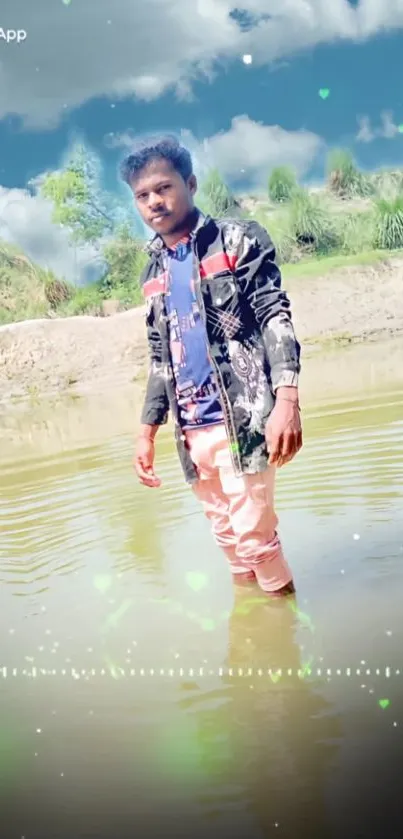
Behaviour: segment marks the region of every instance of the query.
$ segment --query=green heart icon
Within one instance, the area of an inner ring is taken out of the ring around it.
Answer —
[[[383,709],[385,709],[389,706],[390,702],[390,700],[386,699],[380,699],[378,702],[379,706]]]
[[[198,572],[188,572],[186,575],[186,580],[190,588],[191,588],[195,591],[199,591],[206,587],[208,580],[207,576],[205,574]]]
[[[109,575],[99,575],[94,578],[93,582],[95,587],[95,588],[103,594],[109,589],[112,583],[112,577]]]
[[[215,630],[216,624],[212,619],[203,619],[200,621],[202,629],[207,632]]]
[[[330,89],[326,88],[323,88],[319,90],[319,94],[322,99],[327,99],[330,94]]]
[[[270,672],[270,677],[273,683],[277,683],[280,680],[281,676],[281,672],[277,672],[277,673]]]

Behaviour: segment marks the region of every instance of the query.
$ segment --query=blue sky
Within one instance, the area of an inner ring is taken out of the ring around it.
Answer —
[[[102,157],[107,188],[121,191],[116,176],[117,163],[134,137],[144,133],[177,132],[193,151],[199,171],[211,164],[218,166],[232,186],[255,192],[265,189],[270,168],[281,163],[294,165],[302,179],[315,182],[323,176],[326,152],[336,145],[350,148],[362,168],[403,165],[403,135],[397,128],[403,121],[403,96],[400,82],[403,66],[403,0],[258,0],[246,0],[237,12],[227,0],[148,0],[138,5],[132,0],[39,0],[3,0],[0,15],[0,233],[28,247],[41,218],[44,227],[46,210],[23,198],[27,181],[59,166],[73,138],[79,136]],[[1,29],[24,29],[28,35],[20,44],[5,42]],[[331,90],[327,100],[318,96],[321,87]],[[252,63],[244,64],[243,55],[251,55]]]

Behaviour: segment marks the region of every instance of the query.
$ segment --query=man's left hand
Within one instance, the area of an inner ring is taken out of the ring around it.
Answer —
[[[291,461],[302,447],[303,443],[301,422],[298,398],[298,394],[291,396],[283,396],[279,393],[276,394],[276,402],[266,426],[265,433],[268,450],[270,454],[269,461],[269,465],[274,465],[280,467]]]

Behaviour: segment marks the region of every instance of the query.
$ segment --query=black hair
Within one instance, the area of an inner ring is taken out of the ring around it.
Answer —
[[[120,165],[120,173],[122,180],[130,186],[133,179],[146,167],[155,160],[159,159],[166,160],[181,176],[185,183],[193,173],[193,168],[191,156],[189,152],[185,147],[181,146],[178,140],[173,135],[142,142],[136,147],[123,160]]]

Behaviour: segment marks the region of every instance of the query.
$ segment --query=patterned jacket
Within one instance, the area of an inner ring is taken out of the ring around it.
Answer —
[[[199,213],[198,221],[191,235],[191,243],[194,256],[193,280],[200,311],[205,324],[207,349],[215,374],[235,471],[237,475],[262,471],[267,467],[268,454],[265,438],[265,425],[275,403],[275,390],[281,386],[297,386],[300,369],[300,346],[294,333],[288,296],[281,288],[281,274],[275,263],[274,246],[266,230],[254,221],[225,219],[217,220]],[[174,421],[176,443],[185,478],[190,484],[197,480],[197,473],[190,456],[179,420],[170,350],[165,296],[168,286],[164,244],[158,235],[146,247],[150,260],[142,275],[141,281],[146,302],[146,321],[150,360],[150,369],[141,422],[147,425],[161,425],[167,422],[170,409]]]

